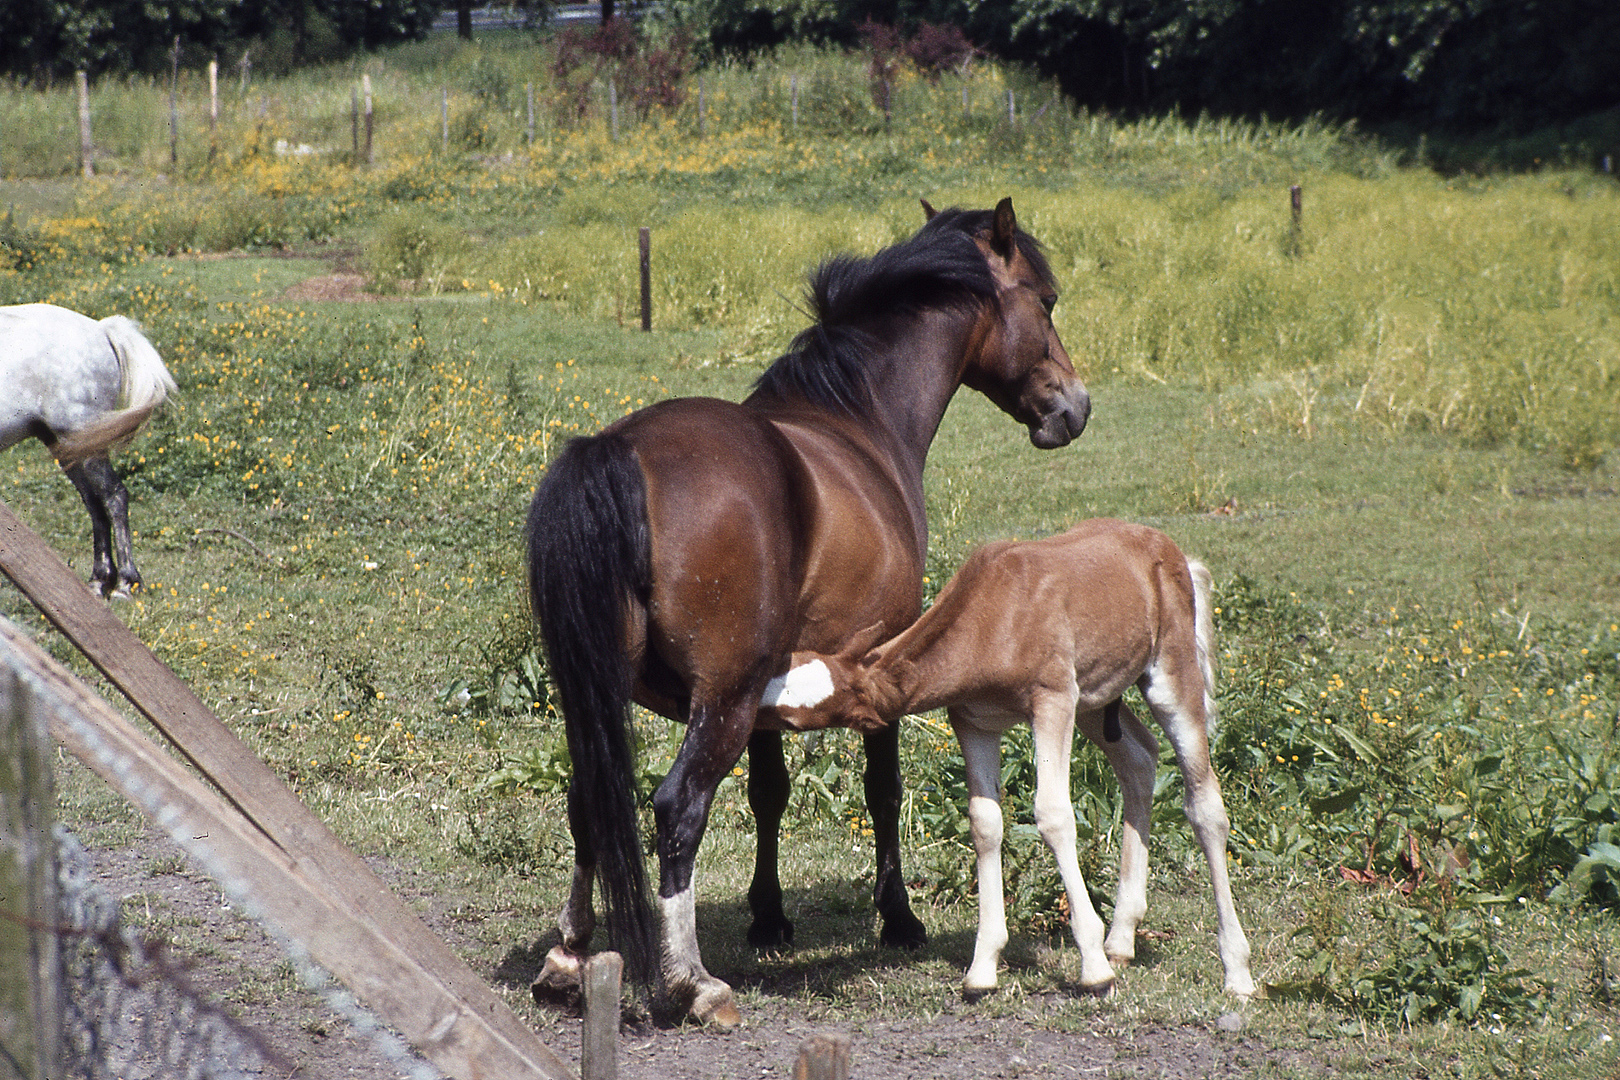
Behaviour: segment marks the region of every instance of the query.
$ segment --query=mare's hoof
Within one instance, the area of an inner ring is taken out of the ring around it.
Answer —
[[[908,908],[885,916],[880,934],[880,942],[884,947],[903,948],[913,950],[921,948],[928,942],[928,932],[922,923]]]
[[[784,917],[779,916],[774,918],[757,918],[747,932],[747,942],[756,949],[767,950],[783,948],[792,945],[794,934],[794,924]]]
[[[531,986],[531,993],[537,1004],[577,1007],[582,997],[582,972],[585,958],[558,946],[549,952],[542,970]]]
[[[742,1016],[734,1001],[733,994],[728,986],[702,992],[694,1001],[691,1010],[691,1015],[702,1024],[724,1031],[732,1030],[742,1023]]]

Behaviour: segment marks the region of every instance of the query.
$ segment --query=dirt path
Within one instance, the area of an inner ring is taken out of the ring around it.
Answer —
[[[813,1022],[794,1014],[791,1001],[751,1002],[744,1027],[725,1033],[691,1026],[673,1029],[627,1024],[621,1039],[620,1076],[626,1080],[715,1080],[790,1076],[800,1043],[819,1031],[838,1029],[852,1035],[852,1079],[857,1080],[952,1080],[989,1077],[1162,1078],[1168,1080],[1249,1075],[1263,1065],[1301,1076],[1327,1072],[1325,1064],[1301,1053],[1268,1049],[1246,1035],[1193,1025],[1060,1034],[1024,1020],[987,1018],[961,1003],[934,1017],[837,1025]],[[148,937],[167,937],[176,943],[174,956],[191,984],[259,1035],[283,1059],[248,1074],[315,1080],[404,1077],[412,1071],[317,995],[301,988],[282,952],[255,923],[231,907],[210,878],[191,869],[177,848],[156,839],[136,846],[93,849],[89,854],[94,879],[103,892],[123,903],[127,921]],[[580,1021],[547,1012],[540,1036],[565,1060],[578,1062]],[[456,943],[457,930],[429,916],[429,924]],[[124,1076],[164,1076],[163,1070],[131,1068]]]

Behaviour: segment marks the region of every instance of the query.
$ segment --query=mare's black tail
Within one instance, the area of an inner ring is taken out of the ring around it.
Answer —
[[[658,941],[637,824],[635,750],[630,711],[633,675],[625,651],[625,626],[630,604],[644,604],[650,583],[650,541],[643,474],[632,446],[621,437],[612,434],[574,439],[551,464],[532,502],[527,525],[530,596],[548,652],[551,675],[559,693],[573,769],[571,802],[583,810],[578,816],[595,860],[606,925],[633,981],[651,989],[657,977]]]

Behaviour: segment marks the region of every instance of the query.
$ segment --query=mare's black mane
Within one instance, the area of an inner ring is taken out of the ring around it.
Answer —
[[[825,260],[809,278],[807,301],[817,321],[794,339],[787,353],[774,362],[755,383],[753,397],[779,400],[801,400],[836,411],[857,414],[868,411],[872,398],[866,359],[878,341],[871,328],[877,321],[911,317],[920,311],[995,300],[995,284],[990,268],[973,237],[992,228],[993,212],[949,209],[937,213],[917,234],[866,259],[842,254]],[[1053,283],[1052,273],[1037,241],[1020,231],[1015,236],[1020,251],[1044,282]]]

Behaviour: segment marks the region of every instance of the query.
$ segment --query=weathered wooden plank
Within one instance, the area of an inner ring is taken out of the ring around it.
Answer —
[[[63,1009],[54,839],[51,832],[54,809],[50,739],[27,688],[8,670],[0,669],[0,1065],[0,1073],[26,1080],[45,1080],[62,1075],[62,1019]]]
[[[848,1080],[850,1074],[851,1052],[851,1036],[841,1032],[829,1032],[813,1035],[802,1042],[793,1074],[793,1080]]]
[[[424,972],[463,1002],[466,1017],[495,1030],[520,1058],[533,1060],[538,1076],[568,1075],[569,1070],[500,999],[301,802],[288,786],[248,749],[176,675],[156,658],[82,582],[51,548],[0,502],[0,568],[35,604],[257,830],[297,861],[303,875],[338,907],[345,908],[397,944]]]

